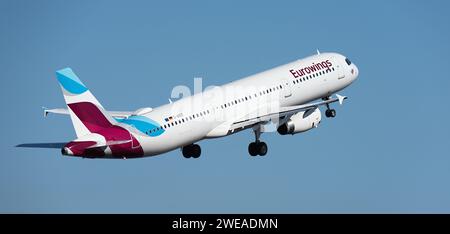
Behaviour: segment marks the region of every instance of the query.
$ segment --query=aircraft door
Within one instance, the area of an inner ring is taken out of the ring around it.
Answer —
[[[282,92],[284,97],[287,98],[292,96],[292,89],[291,82],[287,79],[283,79],[283,85],[282,83],[283,88],[283,92]]]
[[[334,60],[336,64],[336,68],[338,73],[338,79],[341,79],[345,77],[344,68],[344,67],[339,60],[335,58]]]

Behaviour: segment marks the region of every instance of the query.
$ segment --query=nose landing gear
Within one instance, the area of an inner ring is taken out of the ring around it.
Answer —
[[[331,109],[329,104],[328,103],[326,104],[327,110],[325,112],[325,116],[328,118],[332,118],[336,117],[336,111],[335,109]],[[325,101],[331,99],[328,97],[321,99]]]

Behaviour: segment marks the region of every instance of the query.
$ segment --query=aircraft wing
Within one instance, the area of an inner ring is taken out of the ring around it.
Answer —
[[[302,105],[291,106],[287,107],[282,107],[276,112],[268,113],[263,115],[250,118],[242,118],[232,123],[228,130],[231,132],[252,126],[261,123],[266,123],[274,119],[278,119],[283,118],[284,121],[288,121],[290,117],[298,112],[303,111],[314,110],[320,106],[336,102],[338,102],[342,105],[344,100],[348,98],[347,97],[336,94],[337,97],[326,100],[318,102],[310,103]]]
[[[54,114],[69,115],[69,110],[65,108],[48,109],[44,108],[44,116],[46,116],[50,113]],[[112,117],[119,118],[127,118],[133,114],[134,114],[134,112],[128,111],[107,111]]]
[[[66,142],[59,142],[55,143],[51,142],[53,143],[29,143],[19,144],[14,147],[25,148],[57,148],[61,149],[63,147],[68,143]],[[131,140],[124,140],[120,141],[116,141],[100,142],[95,143],[87,148],[98,148],[116,145],[118,145],[131,142]]]

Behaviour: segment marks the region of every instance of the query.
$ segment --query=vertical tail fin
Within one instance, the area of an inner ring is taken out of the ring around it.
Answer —
[[[112,126],[116,121],[105,111],[103,107],[76,75],[70,68],[65,68],[56,72],[58,81],[61,86],[64,98],[69,110],[70,115],[77,137],[79,137]]]

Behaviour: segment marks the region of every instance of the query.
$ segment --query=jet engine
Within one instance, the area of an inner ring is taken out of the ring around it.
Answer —
[[[295,134],[307,131],[318,126],[320,124],[321,118],[321,114],[320,109],[316,108],[317,109],[312,109],[307,111],[301,112],[299,112],[291,117],[287,122],[279,126],[277,130],[279,134],[284,135],[291,134]]]

